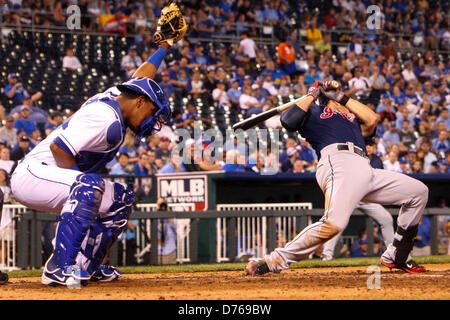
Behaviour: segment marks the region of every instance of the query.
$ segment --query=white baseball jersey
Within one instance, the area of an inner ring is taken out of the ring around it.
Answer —
[[[113,87],[102,93],[96,95],[85,102],[81,108],[65,121],[37,146],[18,164],[11,177],[11,189],[16,199],[24,205],[32,209],[50,212],[60,213],[69,195],[71,187],[78,175],[82,173],[95,173],[111,160],[116,154],[125,137],[126,128],[119,105],[113,98],[121,93],[117,88]],[[53,142],[63,150],[73,155],[76,161],[77,168],[65,169],[57,167],[56,162],[49,147]],[[99,210],[100,214],[107,213],[113,201],[114,188],[111,182],[105,181],[105,190]]]
[[[51,166],[56,166],[56,162],[50,149],[50,145],[54,142],[60,148],[74,156],[78,167],[83,172],[92,173],[98,171],[104,165],[113,159],[123,141],[125,134],[125,126],[118,103],[112,98],[120,94],[117,88],[113,87],[104,92],[93,97],[86,101],[81,108],[65,121],[27,155],[25,159],[34,159]]]

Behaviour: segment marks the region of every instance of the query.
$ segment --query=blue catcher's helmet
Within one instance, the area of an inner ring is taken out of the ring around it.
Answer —
[[[141,124],[136,133],[138,139],[151,135],[159,131],[163,124],[169,123],[171,116],[171,111],[165,95],[163,91],[155,81],[149,78],[141,77],[136,77],[116,86],[121,91],[125,89],[131,90],[148,98],[153,102],[158,109],[153,115],[145,119]]]

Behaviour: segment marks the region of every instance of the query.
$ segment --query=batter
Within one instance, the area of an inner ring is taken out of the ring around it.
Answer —
[[[320,157],[317,168],[316,179],[325,196],[324,215],[319,221],[305,228],[290,242],[283,248],[278,248],[260,260],[250,262],[246,267],[246,275],[260,275],[270,272],[278,273],[283,270],[288,269],[290,265],[306,258],[321,245],[344,230],[354,209],[360,201],[385,205],[396,205],[401,206],[397,220],[397,228],[393,240],[381,257],[381,263],[390,268],[397,268],[409,272],[424,272],[425,268],[416,264],[410,256],[421,215],[428,201],[428,188],[421,182],[406,175],[382,169],[372,168],[367,157],[364,139],[373,135],[380,117],[367,106],[344,95],[341,89],[331,89],[328,81],[321,85],[315,84],[308,89],[308,97],[281,115],[282,126],[290,131],[298,131],[312,146]],[[319,97],[329,101],[314,103]]]

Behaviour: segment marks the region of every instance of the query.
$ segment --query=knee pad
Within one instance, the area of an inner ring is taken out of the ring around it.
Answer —
[[[108,212],[104,217],[98,217],[90,227],[86,238],[81,247],[81,256],[77,260],[78,266],[92,275],[100,266],[109,249],[114,243],[122,232],[126,229],[129,218],[131,214],[132,207],[134,200],[134,190],[130,187],[126,187],[118,183],[114,183],[114,200]]]
[[[394,261],[397,264],[404,264],[413,248],[414,243],[414,239],[417,234],[418,230],[418,225],[410,227],[406,229],[400,228],[402,227],[397,227],[395,238],[394,237],[393,245],[396,249]]]
[[[52,266],[61,267],[74,265],[76,257],[80,249],[82,242],[86,235],[89,228],[97,216],[100,205],[105,188],[105,182],[101,177],[95,174],[80,174],[76,179],[71,188],[69,197],[58,220],[60,221],[57,228],[55,243],[55,249],[51,259]]]

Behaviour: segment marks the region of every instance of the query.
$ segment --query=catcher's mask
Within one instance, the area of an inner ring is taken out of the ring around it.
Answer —
[[[171,117],[171,110],[163,91],[155,81],[149,78],[141,77],[135,77],[137,78],[132,78],[126,82],[119,85],[117,87],[120,91],[128,89],[140,94],[150,99],[158,109],[153,115],[145,119],[141,124],[136,133],[138,139],[152,135],[161,130],[162,126],[163,125],[168,123]]]

